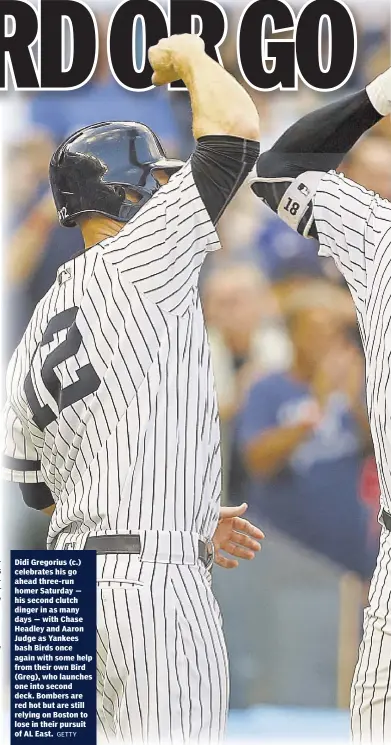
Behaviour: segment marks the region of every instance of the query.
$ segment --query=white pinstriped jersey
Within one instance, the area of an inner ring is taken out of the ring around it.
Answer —
[[[218,416],[208,344],[197,286],[199,271],[207,251],[219,248],[218,237],[194,181],[190,160],[115,237],[106,240],[61,267],[54,285],[36,309],[22,341],[12,358],[7,375],[6,458],[5,478],[19,482],[45,481],[57,505],[49,527],[48,548],[53,547],[59,534],[126,532],[130,530],[167,530],[192,531],[210,539],[218,519],[220,492],[220,442]]]
[[[391,391],[391,203],[347,179],[343,175],[330,172],[322,178],[317,188],[314,200],[314,216],[320,243],[319,255],[332,257],[345,278],[355,304],[366,360],[367,404],[380,484],[382,507],[391,514],[391,418],[390,413]]]

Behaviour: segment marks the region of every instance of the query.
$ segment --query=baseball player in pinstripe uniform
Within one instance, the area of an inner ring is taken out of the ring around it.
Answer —
[[[257,164],[257,176],[252,179],[252,190],[274,210],[285,222],[304,236],[318,239],[320,256],[332,256],[345,278],[355,304],[366,360],[367,403],[381,489],[381,505],[380,520],[382,527],[379,556],[369,595],[369,605],[365,612],[363,637],[352,688],[351,703],[352,736],[355,743],[391,742],[391,425],[389,409],[391,391],[391,203],[335,172],[344,156],[363,134],[381,119],[391,113],[391,68],[362,90],[306,116],[287,131],[268,152],[261,155]]]
[[[258,112],[244,89],[205,53],[202,40],[188,34],[163,40],[149,51],[156,86],[183,78],[191,96],[196,151],[186,164],[168,160],[156,136],[145,126],[132,122],[113,122],[90,126],[69,138],[55,153],[50,164],[50,182],[62,226],[80,226],[87,250],[60,268],[54,285],[41,301],[10,364],[7,381],[4,477],[20,483],[26,504],[51,514],[47,549],[93,549],[98,555],[97,713],[102,740],[139,743],[219,741],[224,732],[228,692],[228,665],[219,609],[211,590],[210,570],[214,558],[223,567],[236,567],[238,557],[253,558],[264,534],[241,517],[247,507],[220,509],[220,446],[219,423],[209,350],[197,286],[200,268],[207,253],[220,247],[214,226],[259,157]]]

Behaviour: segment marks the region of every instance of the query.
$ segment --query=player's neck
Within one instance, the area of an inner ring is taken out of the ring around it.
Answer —
[[[116,236],[123,226],[123,224],[109,218],[102,216],[98,216],[98,217],[86,220],[80,226],[84,241],[85,249],[87,249],[101,242],[107,238]]]

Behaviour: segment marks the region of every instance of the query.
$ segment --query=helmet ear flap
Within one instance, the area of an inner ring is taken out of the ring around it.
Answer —
[[[76,132],[60,145],[52,157],[49,170],[49,178],[61,225],[73,227],[75,218],[82,214],[97,213],[122,222],[128,221],[159,188],[159,184],[153,176],[152,168],[177,168],[181,166],[178,161],[170,161],[166,156],[162,146],[155,134],[146,126],[137,122],[116,122],[110,121],[91,125]],[[140,197],[138,201],[128,192],[133,192]]]

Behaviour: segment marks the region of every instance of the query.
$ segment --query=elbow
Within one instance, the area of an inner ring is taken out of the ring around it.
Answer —
[[[255,110],[255,113],[250,115],[243,115],[237,118],[231,125],[232,130],[230,134],[247,140],[260,141],[260,125],[258,113]]]
[[[259,120],[256,121],[252,122],[249,121],[243,124],[241,137],[244,139],[255,141],[260,141],[260,129]]]
[[[199,140],[203,136],[207,135],[224,136],[231,136],[253,141],[259,143],[260,137],[260,126],[258,114],[255,109],[255,113],[243,110],[233,113],[226,112],[216,120],[208,118],[198,121],[196,118],[193,122],[193,133],[195,140]]]
[[[260,127],[258,126],[249,127],[246,128],[246,133],[240,136],[244,139],[256,142],[259,142],[260,138]]]
[[[256,168],[258,177],[268,179],[278,178],[284,175],[287,163],[286,160],[277,153],[272,150],[270,150],[260,154],[258,159]]]
[[[260,120],[258,112],[253,102],[250,97],[247,97],[239,103],[239,100],[230,112],[228,104],[227,109],[227,124],[228,134],[245,139],[256,141],[260,141]]]

